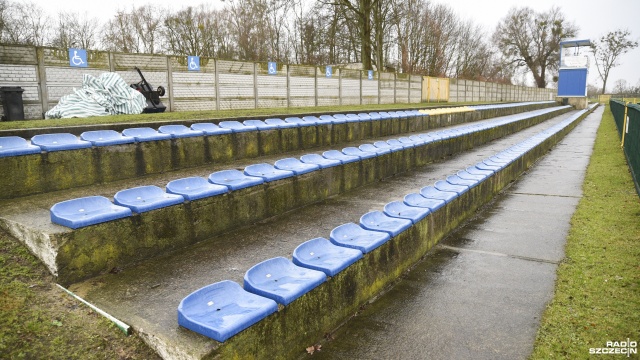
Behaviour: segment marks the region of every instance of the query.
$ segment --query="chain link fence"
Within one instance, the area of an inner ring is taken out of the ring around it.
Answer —
[[[611,99],[609,103],[621,140],[621,145],[626,156],[638,195],[640,196],[640,104]]]

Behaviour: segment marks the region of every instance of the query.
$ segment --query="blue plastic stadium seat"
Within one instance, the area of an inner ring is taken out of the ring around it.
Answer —
[[[370,114],[364,113],[360,113],[358,114],[357,114],[361,122],[362,121],[367,121],[372,120],[372,116]]]
[[[401,145],[391,145],[384,141],[378,141],[374,142],[374,146],[375,146],[382,149],[388,149],[392,152],[403,150],[405,148]]]
[[[194,130],[189,128],[183,125],[166,125],[158,127],[158,131],[161,133],[170,134],[174,138],[183,138],[200,136],[204,135],[204,131]]]
[[[423,139],[426,143],[436,141],[441,139],[441,138],[437,133],[431,132],[433,133],[420,134],[416,135]]]
[[[395,111],[390,111],[386,113],[388,114],[390,118],[396,119],[400,118],[400,115]]]
[[[274,167],[280,170],[285,170],[294,172],[295,175],[300,175],[314,171],[320,169],[320,165],[305,163],[295,158],[285,158],[275,162]]]
[[[46,151],[56,151],[88,148],[92,147],[91,142],[80,139],[74,135],[69,133],[60,133],[56,134],[46,134],[36,135],[31,138],[31,143],[41,148]]]
[[[374,153],[379,155],[386,154],[391,152],[391,148],[383,148],[377,147],[372,144],[363,144],[359,146],[359,149],[365,152],[369,152]]]
[[[420,207],[410,206],[400,201],[395,201],[385,205],[383,210],[385,214],[391,217],[394,217],[411,220],[414,224],[416,223],[425,217],[431,212],[430,208],[426,207]],[[444,204],[443,200],[441,204]]]
[[[246,120],[242,123],[246,126],[251,126],[255,127],[260,131],[273,130],[278,129],[278,126],[273,124],[267,124],[264,122],[260,120]]]
[[[330,234],[330,241],[337,245],[360,250],[362,253],[367,253],[375,249],[385,243],[391,238],[388,233],[368,230],[364,229],[360,226],[354,223],[346,223],[333,229]]]
[[[404,204],[408,206],[424,208],[428,209],[433,212],[445,205],[446,201],[442,199],[428,198],[416,193],[412,193],[405,196],[403,200]],[[452,194],[455,196],[457,194]]]
[[[260,177],[248,176],[242,172],[238,170],[232,169],[234,170],[226,170],[215,172],[210,175],[208,179],[210,183],[217,184],[226,186],[232,190],[237,190],[257,185],[264,183],[264,179]]]
[[[495,172],[495,170],[491,169],[481,169],[475,166],[471,166],[464,170],[473,175],[483,175],[490,176],[494,174]]]
[[[326,151],[322,154],[326,159],[340,160],[342,164],[358,161],[360,160],[360,158],[356,156],[347,155],[337,150],[328,150],[330,151]]]
[[[491,156],[488,160],[498,164],[508,164],[512,162],[514,160],[511,158],[497,156],[493,155],[495,156]]]
[[[335,245],[325,238],[316,238],[303,243],[296,248],[293,253],[293,263],[299,266],[308,268],[324,272],[328,276],[332,277],[352,264],[363,257],[362,251]]]
[[[341,160],[332,159],[328,159],[318,154],[307,154],[300,157],[302,163],[314,164],[318,165],[322,168],[326,168],[336,166],[342,164]]]
[[[380,119],[390,119],[391,117],[391,115],[387,112],[378,112],[378,114],[380,117]]]
[[[185,297],[178,306],[178,324],[190,330],[220,342],[223,342],[278,310],[278,306],[276,302],[270,299],[248,292],[235,282],[225,280],[202,288]]]
[[[247,166],[244,170],[244,174],[248,176],[261,177],[267,182],[274,181],[294,176],[295,174],[294,172],[285,170],[280,170],[274,167],[273,165],[265,163],[256,164]]]
[[[232,130],[219,127],[217,124],[211,123],[196,123],[191,125],[191,129],[202,132],[206,135],[214,135],[227,134],[232,133]]]
[[[450,192],[454,192],[460,195],[468,191],[470,187],[461,185],[455,185],[443,180],[440,180],[435,182],[434,187],[439,190],[444,191]]]
[[[122,190],[114,195],[114,201],[117,205],[126,206],[137,213],[141,213],[173,205],[179,204],[184,202],[184,198],[180,195],[166,193],[164,190],[156,186],[150,185],[148,186],[144,186]]]
[[[288,117],[284,119],[286,121],[284,122],[296,124],[301,127],[310,126],[314,125],[314,123],[307,122],[302,119],[298,117]]]
[[[89,141],[95,146],[103,146],[123,144],[134,143],[136,141],[134,137],[124,136],[120,133],[116,131],[112,130],[99,130],[95,131],[91,131],[83,132],[80,136],[82,140]]]
[[[304,116],[302,119],[306,122],[314,125],[323,123],[325,123],[318,118],[319,117],[314,116]]]
[[[190,177],[188,178],[178,179],[168,183],[166,187],[168,193],[181,195],[186,199],[191,201],[207,197],[223,194],[229,191],[229,190],[225,185],[213,184],[201,177]]]
[[[379,154],[372,152],[366,152],[356,147],[347,147],[342,149],[342,152],[347,155],[359,157],[361,159],[366,159],[375,157]]]
[[[0,157],[4,157],[21,155],[34,154],[39,153],[43,150],[39,147],[34,145],[29,144],[26,140],[20,137],[16,136],[8,136],[4,137],[0,137]]]
[[[366,114],[370,116],[371,120],[381,120],[382,118],[380,114],[376,112],[369,112],[371,113]],[[365,114],[363,113],[364,114],[359,114],[361,115]]]
[[[482,162],[486,165],[490,167],[493,167],[499,170],[504,168],[509,164],[502,162],[499,163],[490,159],[486,159]]]
[[[349,120],[345,114],[334,114],[333,116],[335,124],[336,123],[344,123],[349,121]]]
[[[167,140],[172,138],[171,134],[166,134],[160,133],[156,130],[149,127],[142,127],[140,128],[131,128],[123,130],[122,133],[123,135],[133,137],[135,138],[137,142],[141,142],[163,140]]]
[[[492,165],[487,164],[483,162],[481,162],[477,164],[476,163],[475,167],[480,170],[487,170],[491,171],[496,172],[502,169],[502,165],[490,164]]]
[[[444,191],[439,190],[432,186],[427,186],[420,189],[420,195],[424,196],[425,198],[442,200],[448,203],[452,200],[456,198],[458,195],[456,192]]]
[[[349,122],[359,122],[363,120],[356,114],[346,114],[347,120]]]
[[[398,139],[399,142],[406,146],[408,145],[414,147],[419,144],[422,144],[423,142],[424,141],[417,142],[407,137],[402,137]]]
[[[466,186],[470,188],[475,186],[479,184],[479,181],[475,179],[464,179],[457,175],[451,175],[446,178],[446,181],[451,184],[455,185]]]
[[[462,170],[457,173],[458,177],[465,180],[474,180],[478,182],[478,183],[484,181],[488,176],[489,175],[483,174],[474,174],[470,173],[466,170]]]
[[[326,123],[330,122],[334,124],[340,123],[346,121],[339,121],[332,116],[330,115],[322,115],[318,118],[324,123]]]
[[[278,128],[293,128],[301,126],[297,123],[287,122],[279,118],[270,118],[265,120],[265,123],[278,126]]]
[[[417,135],[412,135],[408,137],[416,146],[417,146],[425,144],[428,141],[423,138]]]
[[[393,238],[410,227],[414,223],[410,220],[395,217],[391,217],[380,211],[372,211],[361,216],[360,220],[360,224],[363,228],[374,231],[379,231],[388,233]]]
[[[248,291],[274,300],[280,304],[287,305],[324,282],[327,276],[323,272],[298,266],[289,260],[283,257],[277,257],[262,262],[255,265],[246,272],[244,276],[244,288]]]
[[[415,146],[415,144],[411,142],[412,143],[403,143],[401,142],[397,139],[389,139],[391,140],[387,140],[387,143],[392,146],[399,147],[401,146],[406,149],[407,148],[411,148]]]
[[[99,196],[88,196],[90,197],[78,198],[57,203],[51,207],[50,212],[51,221],[56,224],[65,226],[74,229],[130,216],[132,215],[131,209],[113,204],[110,200],[105,197]]]
[[[238,121],[223,121],[218,124],[221,128],[225,128],[230,129],[235,133],[244,132],[254,131],[258,130],[257,127],[253,126],[248,126],[243,124]]]

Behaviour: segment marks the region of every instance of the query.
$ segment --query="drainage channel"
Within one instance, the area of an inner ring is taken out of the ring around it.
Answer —
[[[564,245],[571,217],[581,196],[581,188],[603,109],[599,108],[584,120],[537,164],[467,223],[441,242],[396,285],[362,310],[343,327],[319,340],[320,350],[314,353],[315,359],[469,359],[505,359],[526,358],[531,353],[541,315],[552,296],[557,265],[564,258]]]
[[[248,268],[261,261],[278,256],[289,257],[295,247],[306,240],[316,237],[327,237],[331,229],[344,223],[358,220],[361,215],[372,210],[379,210],[385,203],[401,199],[405,194],[417,191],[422,187],[470,165],[559,122],[573,113],[568,113],[522,131],[439,162],[428,165],[418,170],[358,189],[316,204],[213,238],[167,256],[148,261],[114,274],[109,274],[72,285],[70,290],[128,324],[160,354],[167,358],[186,356],[198,358],[206,354],[211,346],[211,340],[178,327],[176,319],[176,307],[182,298],[200,287],[222,280],[232,280],[242,284],[242,276]]]

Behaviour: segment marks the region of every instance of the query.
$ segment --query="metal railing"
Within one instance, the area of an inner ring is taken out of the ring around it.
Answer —
[[[620,137],[622,147],[628,162],[638,195],[640,196],[640,104],[611,99],[609,103],[611,108]]]

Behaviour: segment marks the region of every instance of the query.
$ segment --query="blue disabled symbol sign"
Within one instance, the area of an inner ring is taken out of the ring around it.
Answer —
[[[373,80],[374,77],[373,70],[368,70],[368,80]]]
[[[326,66],[325,74],[327,78],[333,77],[332,76],[332,66]]]
[[[277,73],[277,63],[275,62],[268,62],[268,74],[271,75],[276,75]]]
[[[199,71],[200,69],[200,60],[199,56],[188,56],[187,59],[188,70],[191,71]]]
[[[68,49],[69,53],[69,62],[71,67],[87,67],[87,54],[85,49],[70,48]]]

